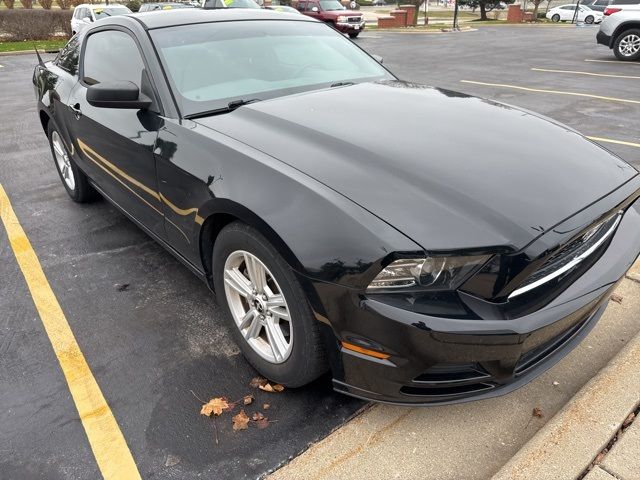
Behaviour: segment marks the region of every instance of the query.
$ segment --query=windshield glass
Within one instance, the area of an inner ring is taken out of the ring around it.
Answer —
[[[122,15],[132,13],[127,7],[119,6],[121,7],[113,7],[95,8],[94,13],[96,20],[113,16]]]
[[[337,0],[320,0],[320,3],[322,10],[326,11],[345,10],[346,8]]]
[[[286,20],[250,21],[195,24],[157,29],[150,32],[179,103],[184,116],[225,107],[229,102],[241,99],[266,99],[330,86],[334,83],[394,79],[381,65],[332,28],[322,23]]]

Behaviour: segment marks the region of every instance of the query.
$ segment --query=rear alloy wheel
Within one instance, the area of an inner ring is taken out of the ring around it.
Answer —
[[[594,17],[592,15],[588,15],[585,19],[584,22],[587,24],[593,24],[594,22]]]
[[[225,226],[216,239],[213,252],[214,285],[218,301],[227,315],[236,342],[249,362],[265,377],[275,382],[291,387],[302,386],[314,380],[327,370],[327,364],[318,326],[301,285],[289,266],[277,251],[259,231],[243,223],[235,222]]]
[[[614,53],[619,60],[631,61],[640,59],[640,30],[636,29],[632,29],[624,32],[617,37],[614,44]]]
[[[90,202],[97,197],[97,193],[94,188],[90,185],[86,175],[79,169],[70,155],[62,137],[51,120],[48,126],[48,135],[51,149],[55,164],[61,180],[67,192],[73,201],[80,203]]]
[[[555,22],[559,22],[560,20],[560,15],[558,14],[554,14],[551,18],[552,21]]]

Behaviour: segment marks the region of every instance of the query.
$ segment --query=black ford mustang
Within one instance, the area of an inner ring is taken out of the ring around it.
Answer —
[[[305,385],[330,368],[337,391],[374,400],[408,404],[448,403],[502,394],[520,386],[554,364],[585,336],[601,315],[611,291],[640,252],[640,177],[633,167],[566,127],[525,111],[450,91],[401,82],[357,46],[326,25],[306,17],[264,10],[188,10],[107,18],[71,40],[54,61],[35,67],[34,78],[39,115],[64,186],[74,201],[89,202],[98,191],[204,280],[217,294],[244,355],[266,377],[289,386]]]

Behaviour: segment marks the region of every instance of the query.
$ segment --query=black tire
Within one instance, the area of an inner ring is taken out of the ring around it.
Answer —
[[[352,39],[353,39],[357,38],[360,32],[351,32],[353,33],[348,33],[349,37]]]
[[[273,381],[289,387],[300,387],[314,380],[327,371],[328,367],[325,350],[321,340],[317,322],[313,315],[302,287],[286,262],[277,251],[259,231],[241,222],[234,222],[223,228],[216,240],[213,250],[213,278],[217,299],[236,342],[251,365],[263,376]],[[258,354],[244,338],[234,319],[229,306],[224,286],[224,266],[229,255],[239,250],[248,252],[257,257],[267,268],[276,280],[288,304],[292,327],[292,351],[283,363],[271,363]]]
[[[558,22],[560,21],[560,15],[558,14],[554,14],[551,18],[552,21],[557,23]]]
[[[620,50],[620,45],[626,38],[627,40],[631,37],[636,37],[640,38],[640,29],[629,29],[619,34],[616,38],[614,42],[613,49],[615,55],[619,60],[628,61],[634,61],[640,59],[640,50],[633,54],[629,55]]]
[[[68,194],[73,201],[79,203],[87,203],[93,201],[98,197],[98,193],[90,184],[86,176],[77,166],[71,155],[69,155],[68,150],[63,139],[61,142],[62,147],[66,154],[69,162],[69,167],[73,175],[75,181],[75,185],[73,189],[66,183],[59,165],[56,159],[56,154],[54,149],[53,138],[55,132],[61,140],[64,138],[60,133],[52,121],[48,122],[48,137],[51,151],[56,169],[63,185]]]
[[[593,24],[594,22],[594,18],[591,14],[584,18],[586,19],[583,21],[587,24]]]

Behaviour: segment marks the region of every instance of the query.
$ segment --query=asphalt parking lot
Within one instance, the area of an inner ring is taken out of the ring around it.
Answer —
[[[0,56],[0,102],[3,121],[0,125],[0,180],[27,235],[78,344],[120,428],[142,478],[254,478],[276,468],[358,412],[366,404],[331,392],[327,377],[306,388],[277,394],[254,391],[248,385],[255,372],[246,364],[233,342],[207,289],[192,274],[106,202],[78,206],[69,201],[52,164],[48,145],[36,116],[30,77],[36,59],[31,56]],[[640,97],[637,87],[640,76],[640,64],[615,62],[609,50],[595,45],[596,28],[554,27],[495,27],[454,35],[366,32],[356,41],[368,51],[383,56],[388,67],[403,79],[479,95],[536,111],[568,125],[593,138],[632,163],[640,167]],[[27,287],[4,228],[0,228],[0,406],[0,470],[2,478],[92,479],[101,476],[90,446],[50,341],[31,297],[36,293]],[[200,403],[193,395],[206,399],[221,396],[235,400],[253,391],[258,405],[271,403],[269,416],[277,421],[264,430],[232,431],[230,421],[219,419],[215,424],[199,414]],[[388,125],[395,138],[402,133],[402,125]],[[463,141],[465,134],[452,128],[452,133]],[[487,129],[500,129],[500,125],[487,125]]]

